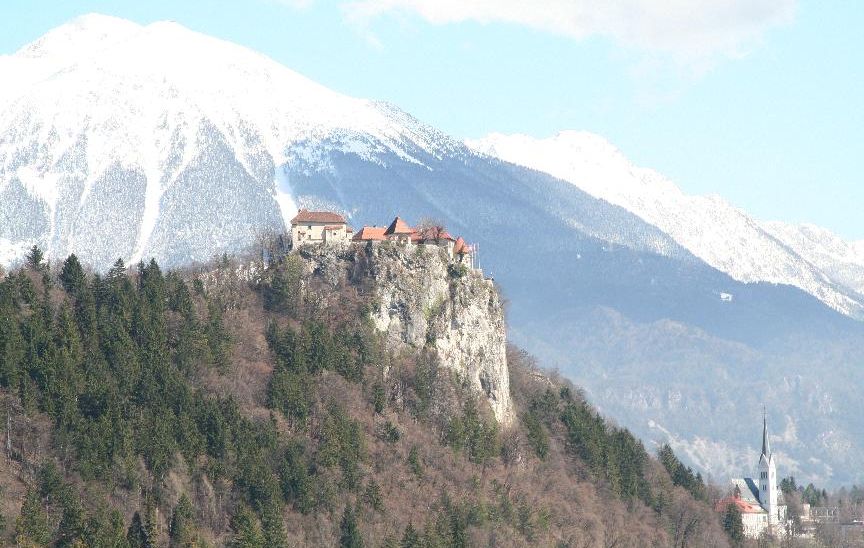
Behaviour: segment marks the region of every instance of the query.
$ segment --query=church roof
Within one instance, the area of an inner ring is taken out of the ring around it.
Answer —
[[[761,504],[759,498],[759,490],[755,480],[752,478],[735,478],[731,480],[731,492],[734,493],[737,489],[740,493],[740,497],[743,501],[759,505]],[[777,494],[777,501],[778,505],[785,505],[785,498],[782,490],[778,489]]]
[[[752,478],[736,478],[731,480],[732,486],[733,493],[737,487],[740,492],[741,499],[747,502],[759,504],[759,490],[755,482]]]
[[[770,456],[770,443],[768,438],[767,429],[767,415],[763,414],[763,428],[762,447],[762,451],[761,455]]]
[[[720,512],[724,512],[730,504],[736,505],[742,514],[753,513],[764,513],[766,512],[759,504],[736,497],[733,495],[720,499],[715,506],[715,511]]]

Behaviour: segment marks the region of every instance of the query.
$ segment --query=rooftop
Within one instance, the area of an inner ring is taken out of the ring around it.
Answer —
[[[291,224],[294,225],[304,223],[316,223],[339,224],[346,224],[346,220],[343,216],[333,212],[325,211],[311,211],[304,209],[300,209],[295,217],[291,220]]]
[[[387,235],[406,234],[410,235],[416,231],[408,225],[404,220],[397,216],[386,230],[384,234]]]
[[[380,241],[386,240],[385,232],[386,228],[384,227],[373,227],[365,226],[359,230],[353,238],[354,241],[367,241],[371,240]]]

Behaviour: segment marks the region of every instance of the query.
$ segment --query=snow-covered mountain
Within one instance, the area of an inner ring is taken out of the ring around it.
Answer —
[[[355,154],[373,162],[384,151],[417,163],[407,147],[434,155],[461,145],[386,104],[348,97],[331,91],[250,50],[190,31],[167,21],[144,26],[101,15],[87,15],[58,28],[10,56],[0,58],[4,84],[0,89],[0,217],[0,242],[9,257],[22,241],[42,243],[50,256],[64,256],[74,249],[101,266],[121,256],[133,260],[152,255],[170,258],[207,259],[212,251],[250,241],[251,233],[268,227],[279,228],[296,208],[274,168],[306,154],[322,154],[296,145],[310,141]],[[206,210],[229,221],[215,233],[199,230],[198,212]],[[191,207],[187,198],[193,193],[209,202]]]
[[[110,17],[86,16],[62,26],[0,62],[0,263],[9,264],[37,242],[55,263],[73,251],[97,269],[107,269],[119,256],[128,262],[155,257],[162,265],[177,266],[248,248],[262,232],[282,230],[298,204],[316,204],[343,210],[354,225],[384,223],[398,213],[412,221],[431,215],[478,245],[480,266],[499,283],[508,301],[509,337],[578,381],[599,407],[647,440],[673,440],[696,463],[715,474],[726,474],[727,455],[717,455],[713,447],[730,447],[739,454],[759,441],[736,427],[767,402],[772,413],[795,424],[798,438],[787,443],[790,464],[798,463],[802,477],[855,481],[864,463],[864,420],[856,406],[864,325],[842,314],[860,313],[859,297],[841,282],[840,258],[855,266],[861,246],[820,256],[824,238],[804,239],[756,222],[717,199],[689,199],[660,176],[633,167],[602,140],[585,138],[573,169],[546,173],[507,161],[469,147],[389,104],[349,97],[323,87],[253,51],[166,22],[143,26]],[[567,181],[580,172],[578,185]],[[761,246],[761,258],[749,246]]]
[[[864,295],[864,242],[848,242],[827,229],[810,224],[796,225],[775,221],[761,223],[765,230],[809,262],[819,268],[830,278]]]
[[[567,181],[594,196],[625,208],[662,230],[695,255],[712,266],[743,282],[764,282],[793,285],[807,291],[839,312],[864,319],[864,258],[857,253],[854,247],[825,230],[810,226],[794,227],[777,223],[761,223],[717,196],[692,196],[684,194],[676,185],[654,170],[634,166],[624,155],[604,138],[588,132],[563,131],[552,137],[543,139],[520,135],[491,134],[484,138],[467,142],[472,148],[513,163],[541,171]]]

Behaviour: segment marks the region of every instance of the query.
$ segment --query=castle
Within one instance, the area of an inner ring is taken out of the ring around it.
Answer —
[[[373,242],[390,241],[405,245],[432,245],[445,249],[449,258],[467,266],[473,267],[474,248],[466,243],[462,237],[454,238],[442,226],[431,226],[419,228],[412,227],[398,216],[387,227],[365,226],[355,234],[343,216],[337,213],[326,211],[311,211],[301,208],[291,222],[291,232],[292,248],[296,249],[303,245],[319,243],[328,244],[346,244],[350,242]]]
[[[717,502],[715,509],[719,512],[725,512],[730,504],[736,505],[741,514],[744,533],[747,537],[756,538],[766,531],[782,535],[785,529],[787,509],[782,492],[778,488],[776,462],[770,447],[767,429],[767,416],[763,415],[762,449],[757,468],[758,477],[754,479],[749,477],[731,479],[731,494]]]

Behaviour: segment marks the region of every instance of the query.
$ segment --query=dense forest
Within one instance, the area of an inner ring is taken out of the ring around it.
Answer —
[[[457,374],[440,367],[430,348],[390,349],[367,317],[376,287],[360,275],[362,260],[333,286],[306,272],[298,254],[286,255],[267,268],[226,258],[196,270],[164,273],[154,261],[129,268],[120,260],[104,275],[91,273],[73,256],[51,267],[35,247],[24,265],[0,278],[0,407],[4,452],[0,469],[0,536],[5,544],[21,546],[133,547],[168,546],[385,546],[418,547],[501,546],[725,546],[734,541],[710,506],[715,494],[665,446],[654,457],[631,433],[606,421],[589,406],[576,386],[540,369],[531,357],[515,348],[508,349],[511,388],[519,419],[513,427],[501,429],[485,404]]]

